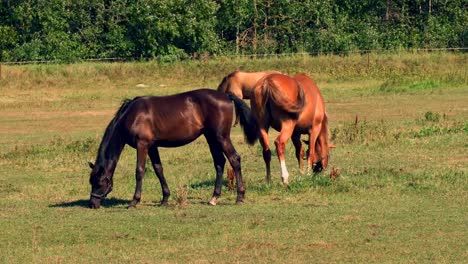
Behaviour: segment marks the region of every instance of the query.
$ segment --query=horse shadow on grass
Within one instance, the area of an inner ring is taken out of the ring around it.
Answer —
[[[214,188],[215,182],[215,180],[206,180],[201,182],[193,183],[189,184],[190,188],[193,189],[210,189]],[[228,184],[226,179],[223,179],[222,183],[223,187],[227,187],[227,183]]]
[[[54,208],[66,208],[77,207],[88,208],[89,203],[89,199],[80,199],[74,201],[55,203],[57,204],[50,204],[49,207]],[[122,199],[116,198],[107,198],[102,201],[101,206],[105,208],[108,207],[115,207],[119,206],[126,205],[126,206],[130,204],[131,200]],[[209,189],[214,188],[215,180],[208,180],[199,182],[190,184],[189,185],[191,189]],[[192,199],[198,200],[195,202],[206,204],[206,201],[199,200],[192,197],[188,197],[190,201]],[[228,182],[223,178],[223,186],[226,187]],[[158,202],[146,204],[149,205],[160,204]]]
[[[55,208],[56,207],[60,207],[64,208],[71,207],[79,207],[88,208],[89,203],[89,199],[81,199],[79,200],[67,202],[63,202],[49,205],[49,207]],[[129,203],[132,201],[128,200],[115,198],[107,198],[102,201],[101,207],[112,207],[131,204]]]

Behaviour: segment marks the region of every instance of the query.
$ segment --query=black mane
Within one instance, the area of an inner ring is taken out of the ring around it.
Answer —
[[[127,109],[130,104],[139,97],[135,97],[134,99],[128,99],[128,98],[123,100],[122,104],[115,114],[113,118],[109,124],[106,129],[97,153],[98,153],[96,159],[96,166],[104,167],[104,164],[106,160],[106,150],[112,135],[113,134],[118,123],[119,118],[120,118]]]

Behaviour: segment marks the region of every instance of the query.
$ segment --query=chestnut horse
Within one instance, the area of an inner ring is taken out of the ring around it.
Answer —
[[[97,154],[95,165],[89,163],[92,170],[90,177],[91,193],[89,207],[98,209],[102,201],[112,189],[113,183],[113,175],[121,152],[126,144],[137,149],[136,182],[136,187],[134,195],[129,207],[135,207],[141,198],[142,181],[144,175],[147,156],[150,157],[154,170],[161,184],[163,197],[161,203],[163,205],[167,204],[170,192],[164,176],[158,147],[178,147],[190,143],[203,134],[207,141],[214,163],[216,174],[214,193],[209,203],[214,206],[221,193],[222,179],[226,157],[235,171],[236,179],[238,183],[236,203],[243,203],[245,190],[242,179],[240,157],[231,143],[230,134],[233,115],[233,103],[240,116],[240,122],[248,143],[253,144],[257,138],[257,128],[248,106],[239,98],[209,89],[201,89],[173,95],[157,97],[158,96],[137,97],[132,100],[128,100],[123,103],[106,129]]]
[[[263,156],[266,166],[266,178],[267,182],[271,181],[270,165],[271,157],[271,152],[268,137],[268,131],[271,126],[280,133],[275,142],[277,152],[281,167],[281,176],[284,184],[288,184],[289,174],[286,167],[284,155],[285,145],[288,139],[291,138],[296,151],[296,157],[301,168],[302,166],[302,158],[304,151],[300,139],[302,134],[309,134],[309,144],[307,166],[308,174],[311,170],[319,171],[318,164],[321,160],[321,165],[324,169],[328,164],[328,135],[327,118],[323,98],[314,82],[304,74],[300,74],[293,77],[281,74],[271,74],[259,81],[254,88],[252,95],[251,103],[252,111],[257,121],[260,133],[260,142],[263,148]]]
[[[252,91],[257,81],[261,79],[270,74],[277,73],[281,73],[277,71],[246,72],[236,70],[223,78],[217,89],[218,91],[232,94],[242,99],[250,99]],[[238,124],[238,115],[236,115],[234,126]]]

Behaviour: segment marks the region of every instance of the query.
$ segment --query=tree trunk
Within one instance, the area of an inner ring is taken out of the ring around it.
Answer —
[[[253,30],[253,37],[252,42],[253,46],[253,50],[255,53],[257,46],[257,24],[258,12],[256,2],[256,0],[253,0],[254,9],[254,13]]]
[[[386,9],[385,20],[388,21],[390,16],[390,12],[391,0],[386,0]]]

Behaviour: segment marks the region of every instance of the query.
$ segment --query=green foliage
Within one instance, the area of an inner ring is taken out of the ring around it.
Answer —
[[[175,61],[202,54],[247,54],[305,52],[347,52],[359,49],[379,49],[467,47],[467,33],[468,13],[463,0],[445,1],[398,1],[376,0],[355,1],[349,0],[306,1],[290,0],[230,0],[226,1],[204,0],[195,1],[185,0],[143,0],[139,1],[121,0],[92,0],[80,1],[62,0],[40,1],[33,0],[13,1],[7,0],[0,3],[0,61],[47,60],[72,61],[81,59],[115,57],[132,59],[161,57],[161,61]]]
[[[413,133],[414,137],[419,138],[432,136],[449,135],[447,134],[461,133],[468,134],[468,122],[463,122],[465,123],[458,123],[450,125],[433,125],[425,126]]]
[[[385,93],[398,93],[411,92],[428,91],[432,91],[441,87],[442,87],[441,82],[436,80],[424,80],[411,82],[407,80],[397,79],[388,79],[379,87],[379,91]]]
[[[432,111],[427,111],[429,112],[426,112],[424,116],[426,121],[434,122],[438,122],[440,119],[440,114],[431,112]]]
[[[393,139],[399,139],[399,134],[390,130],[390,125],[382,120],[379,122],[359,121],[357,115],[354,122],[348,122],[344,124],[340,127],[336,127],[331,129],[331,138],[333,142],[350,144],[355,143],[359,144],[385,140],[390,143]]]

